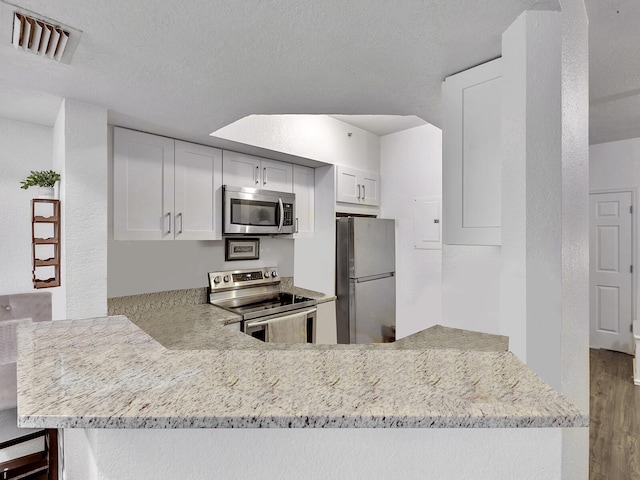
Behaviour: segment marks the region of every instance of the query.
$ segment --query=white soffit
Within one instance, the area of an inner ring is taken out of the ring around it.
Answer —
[[[61,106],[62,98],[45,93],[37,92],[29,92],[11,88],[2,88],[0,85],[0,118],[16,121],[52,127],[54,124]]]

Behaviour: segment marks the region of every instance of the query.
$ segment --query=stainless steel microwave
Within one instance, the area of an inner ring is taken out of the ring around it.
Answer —
[[[223,235],[258,235],[291,234],[295,232],[295,193],[281,192],[223,185]]]

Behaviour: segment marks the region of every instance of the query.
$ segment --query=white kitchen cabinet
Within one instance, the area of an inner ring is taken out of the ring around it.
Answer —
[[[442,93],[443,153],[443,242],[447,244],[501,245],[501,177],[502,165],[501,146],[502,142],[501,123],[502,72],[501,59],[497,59],[449,77],[443,82]]]
[[[293,165],[288,163],[267,159],[261,159],[261,189],[286,192],[293,192]]]
[[[295,238],[308,238],[313,236],[315,220],[314,221],[315,199],[315,177],[313,168],[296,165],[293,165],[293,191],[296,196],[296,201]]]
[[[113,208],[114,238],[118,240],[154,240],[173,239],[174,175],[174,139],[118,128],[114,128]]]
[[[221,238],[220,210],[222,175],[222,157],[221,150],[206,146],[191,144],[163,137],[115,127],[114,133],[113,215],[114,225],[114,239],[119,240],[163,240],[184,239],[213,240]]]
[[[335,301],[331,301],[317,304],[316,323],[316,344],[337,344],[337,331],[336,316]]]
[[[222,196],[221,192],[222,180],[222,153],[221,149],[175,140],[175,195],[174,199],[175,219],[174,239],[183,240],[216,240],[222,238],[221,229]]]
[[[225,150],[223,156],[223,183],[230,186],[256,188],[276,191],[293,192],[293,168],[292,164],[268,159],[263,159],[253,156]]]
[[[336,201],[341,202],[375,206],[380,206],[380,175],[372,172],[368,172],[341,166],[337,166],[336,171],[337,178],[336,195]]]

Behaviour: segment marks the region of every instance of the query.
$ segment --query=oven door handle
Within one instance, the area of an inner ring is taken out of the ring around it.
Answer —
[[[298,312],[299,311],[289,312],[283,312],[283,315],[281,315],[265,320],[250,322],[246,322],[246,327],[252,327],[264,325],[268,324],[281,318],[287,316],[297,314],[304,314],[308,315],[316,312],[317,308],[315,307],[310,309]]]
[[[278,230],[278,232],[281,232],[283,227],[284,219],[284,210],[283,203],[281,198],[278,198],[278,202],[280,214]]]

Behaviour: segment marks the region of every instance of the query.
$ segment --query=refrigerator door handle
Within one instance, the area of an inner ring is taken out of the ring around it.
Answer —
[[[354,279],[356,283],[362,283],[370,281],[378,280],[379,279],[391,277],[395,275],[395,272],[388,272],[382,274],[374,275],[363,277],[359,277]]]

